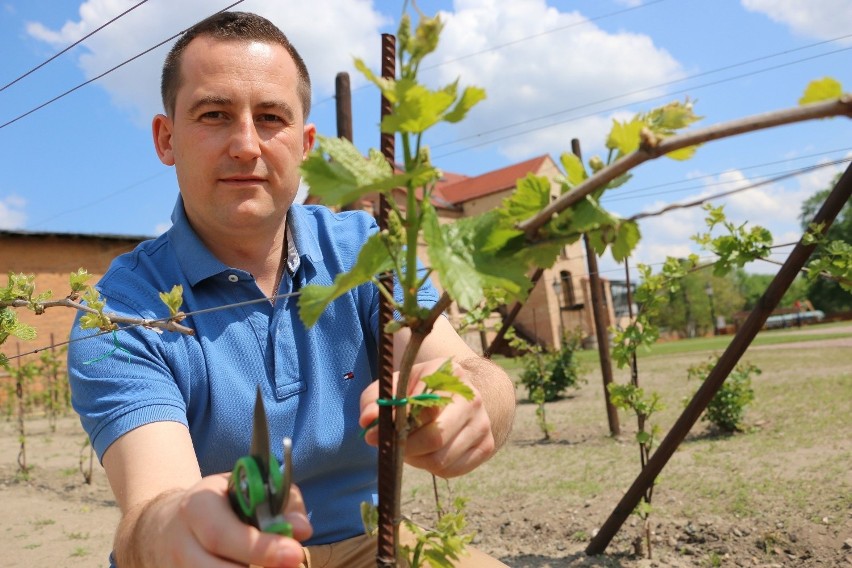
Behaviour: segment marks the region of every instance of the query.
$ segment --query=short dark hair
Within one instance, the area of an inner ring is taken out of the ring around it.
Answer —
[[[225,11],[212,15],[186,30],[173,46],[164,61],[161,80],[161,95],[164,108],[169,117],[174,115],[177,93],[181,83],[180,68],[183,53],[190,42],[197,37],[206,36],[223,41],[256,41],[277,44],[283,46],[292,58],[298,70],[298,79],[297,90],[303,109],[303,117],[306,119],[310,112],[311,100],[311,86],[309,73],[301,56],[282,31],[267,19],[252,13]]]

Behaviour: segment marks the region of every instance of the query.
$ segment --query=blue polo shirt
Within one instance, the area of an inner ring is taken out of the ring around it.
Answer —
[[[314,527],[314,536],[305,544],[324,544],[363,534],[359,503],[376,499],[376,451],[359,436],[359,395],[377,375],[378,290],[370,283],[357,287],[333,302],[312,328],[306,330],[298,314],[297,297],[260,302],[192,315],[183,323],[196,331],[194,336],[137,327],[69,344],[68,358],[73,404],[100,458],[118,437],[146,423],[171,420],[188,426],[203,476],[231,470],[236,460],[249,451],[256,386],[262,387],[274,453],[281,459],[281,439],[293,438],[293,470]],[[135,250],[116,259],[97,286],[107,303],[106,311],[141,318],[161,318],[169,315],[158,294],[179,283],[184,287],[182,311],[193,312],[264,298],[251,274],[222,264],[205,248],[188,222],[179,197],[171,229],[156,239],[141,243]],[[362,212],[333,213],[323,206],[291,206],[288,216],[289,240],[296,250],[280,283],[279,294],[293,292],[308,284],[331,285],[336,274],[350,270],[365,239],[377,229],[373,218]],[[435,305],[437,291],[428,283],[419,293],[421,305]],[[71,337],[75,340],[94,334],[75,325]]]

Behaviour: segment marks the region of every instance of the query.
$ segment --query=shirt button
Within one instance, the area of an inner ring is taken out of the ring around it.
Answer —
[[[239,277],[235,274],[229,274],[228,276],[228,280],[233,283],[235,283],[239,281]]]

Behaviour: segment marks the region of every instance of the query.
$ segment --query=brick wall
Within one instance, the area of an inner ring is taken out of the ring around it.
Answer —
[[[134,248],[142,239],[138,237],[122,237],[43,233],[0,232],[0,284],[6,286],[8,273],[35,274],[36,293],[51,291],[54,298],[61,298],[69,293],[69,274],[84,267],[92,276],[89,283],[94,284],[105,272],[113,258]],[[56,343],[66,340],[75,315],[75,311],[65,308],[53,308],[38,316],[27,310],[18,310],[19,319],[36,327],[39,336],[31,342],[20,342],[10,337],[0,348],[8,356],[15,356],[18,351],[25,352],[51,345],[51,335]]]

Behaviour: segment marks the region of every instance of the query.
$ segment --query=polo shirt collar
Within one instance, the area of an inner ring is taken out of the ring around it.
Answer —
[[[182,198],[179,194],[171,218],[173,224],[168,232],[169,240],[174,250],[184,274],[193,287],[203,280],[229,270],[229,267],[217,259],[206,247],[199,238],[189,223],[184,207]]]
[[[288,212],[288,227],[291,238],[288,242],[288,249],[293,246],[298,253],[298,257],[306,260],[313,264],[317,264],[323,262],[323,256],[318,237],[315,232],[311,220],[312,215],[306,207],[296,204],[292,204]]]
[[[173,225],[168,231],[169,239],[186,277],[192,286],[206,279],[232,269],[220,261],[206,248],[189,223],[181,196],[179,194],[171,218]],[[314,265],[323,261],[323,256],[319,243],[310,221],[310,213],[303,206],[294,204],[290,208],[288,212],[288,250],[287,267],[291,274],[296,273],[303,259]]]

